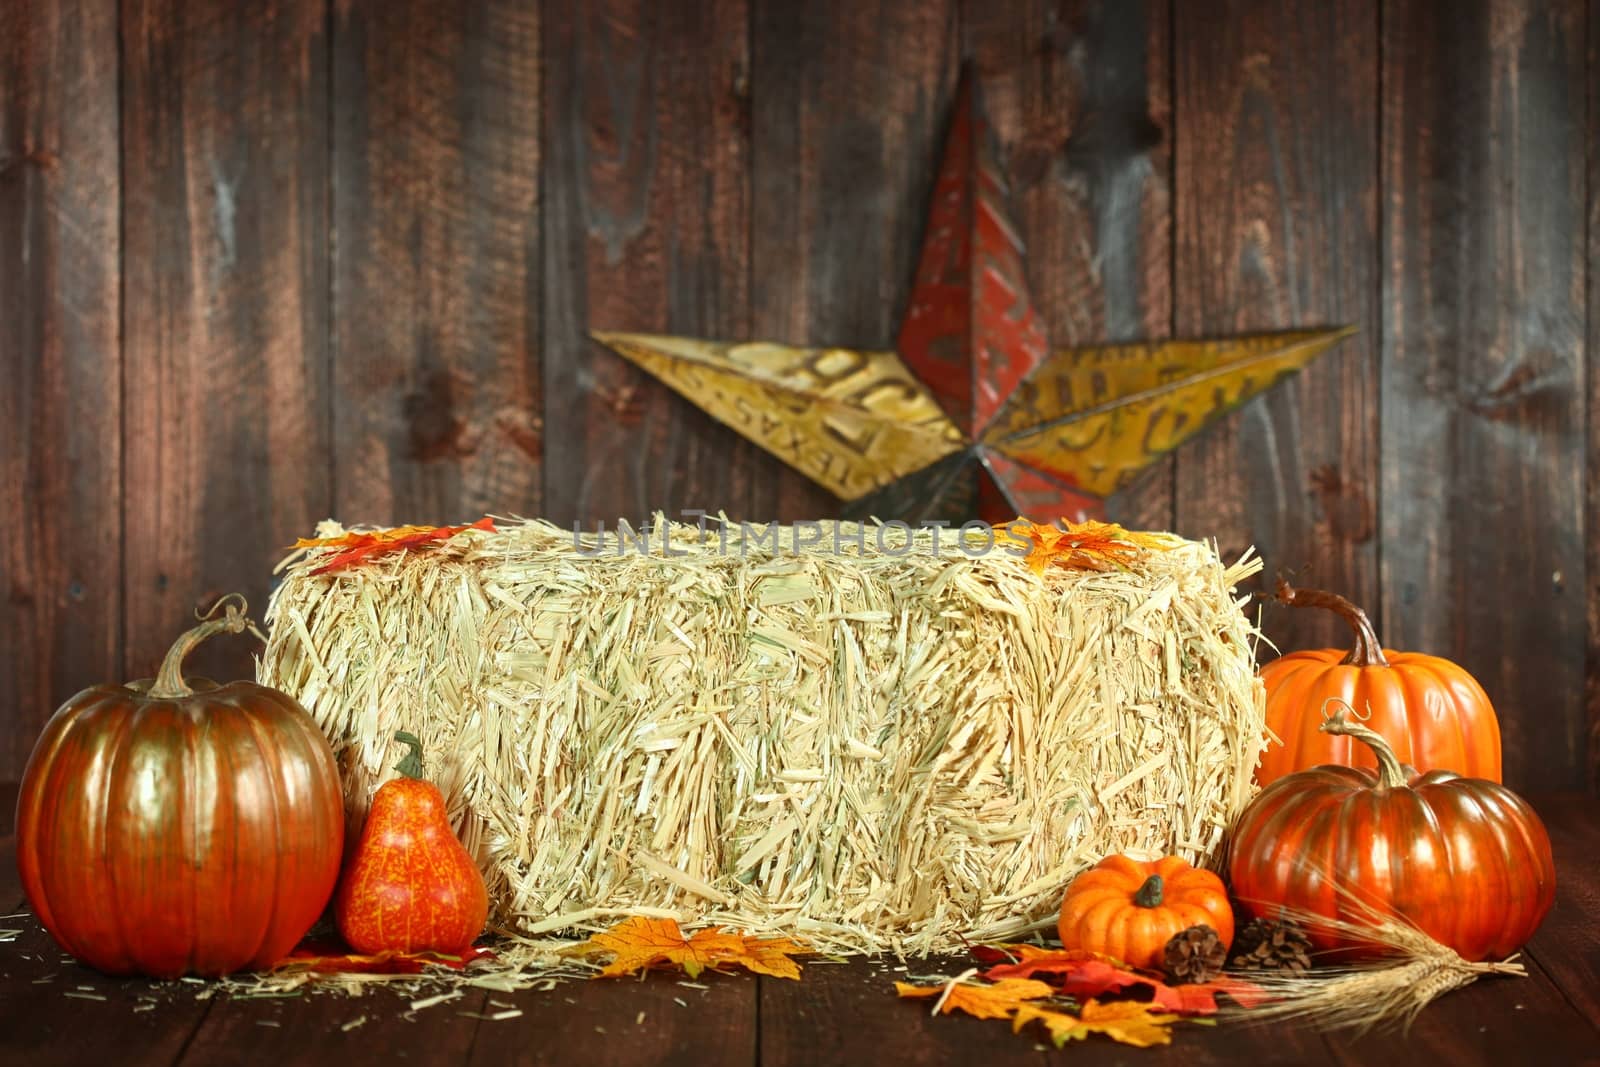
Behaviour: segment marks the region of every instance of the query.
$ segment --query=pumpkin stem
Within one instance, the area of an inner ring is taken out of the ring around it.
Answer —
[[[192,695],[193,691],[187,684],[182,673],[182,662],[192,650],[207,639],[221,632],[240,633],[248,628],[260,636],[246,614],[249,606],[241,594],[234,593],[220,598],[202,618],[202,622],[179,637],[170,648],[165,657],[155,680],[145,695],[154,699],[181,699]],[[217,610],[225,607],[224,618],[215,618]]]
[[[1133,902],[1136,906],[1147,908],[1155,908],[1162,904],[1164,893],[1164,881],[1161,875],[1150,875],[1134,895]]]
[[[1408,784],[1403,767],[1388,742],[1377,731],[1346,718],[1346,712],[1354,714],[1354,710],[1349,703],[1338,697],[1330,697],[1323,705],[1324,720],[1319,728],[1321,732],[1332,735],[1350,736],[1372,748],[1377,761],[1379,777],[1378,788],[1405,788]],[[1327,711],[1328,705],[1339,704],[1343,707],[1330,715]]]
[[[1277,587],[1275,600],[1288,606],[1321,608],[1333,611],[1342,617],[1352,628],[1355,638],[1354,646],[1341,662],[1346,665],[1383,667],[1389,665],[1383,653],[1379,639],[1369,618],[1363,609],[1342,596],[1328,591],[1295,589],[1287,580],[1280,578]]]
[[[404,731],[397,731],[394,739],[409,746],[409,752],[394,769],[405,777],[413,779],[423,779],[424,772],[420,739],[414,734]]]

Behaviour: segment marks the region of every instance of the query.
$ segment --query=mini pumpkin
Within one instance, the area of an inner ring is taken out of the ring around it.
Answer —
[[[1370,716],[1369,725],[1391,745],[1399,760],[1420,770],[1446,769],[1467,777],[1501,781],[1501,737],[1496,713],[1484,689],[1465,669],[1447,659],[1419,653],[1384,650],[1365,611],[1343,597],[1326,591],[1296,589],[1280,580],[1276,599],[1287,606],[1331,609],[1349,624],[1355,636],[1353,648],[1293,651],[1264,665],[1259,672],[1266,691],[1266,723],[1282,743],[1267,746],[1254,777],[1264,787],[1292,772],[1326,764],[1377,768],[1370,750],[1350,738],[1321,732],[1322,709],[1326,701],[1336,698]]]
[[[1123,855],[1112,855],[1079,876],[1069,885],[1061,908],[1058,929],[1064,948],[1097,952],[1120,960],[1132,967],[1160,970],[1166,945],[1173,935],[1201,923],[1215,929],[1224,948],[1231,945],[1234,929],[1233,914],[1224,885],[1215,873],[1194,867],[1179,857],[1169,856],[1145,863]]]
[[[1540,819],[1523,799],[1498,783],[1437,770],[1421,774],[1402,766],[1388,742],[1372,729],[1350,720],[1342,709],[1322,723],[1325,733],[1368,746],[1379,768],[1375,771],[1328,764],[1279,778],[1256,797],[1236,822],[1230,845],[1230,879],[1237,899],[1253,916],[1276,918],[1284,909],[1369,926],[1374,915],[1399,915],[1471,961],[1506,957],[1527,941],[1554,903],[1555,873],[1549,839]],[[1343,937],[1312,923],[1307,930],[1316,948],[1353,956],[1376,954],[1377,947],[1356,937]]]

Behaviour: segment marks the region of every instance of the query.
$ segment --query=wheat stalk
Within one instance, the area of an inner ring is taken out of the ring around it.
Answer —
[[[1338,968],[1319,968],[1306,972],[1247,976],[1272,999],[1242,1014],[1260,1022],[1291,1020],[1309,1022],[1326,1029],[1348,1029],[1360,1033],[1389,1026],[1407,1030],[1424,1008],[1437,998],[1489,974],[1527,977],[1526,967],[1514,956],[1502,961],[1470,962],[1401,916],[1380,911],[1343,886],[1337,891],[1345,911],[1358,917],[1357,923],[1290,909],[1277,909],[1274,913],[1306,928],[1324,931],[1343,940],[1363,941],[1379,947],[1383,957],[1370,963]]]

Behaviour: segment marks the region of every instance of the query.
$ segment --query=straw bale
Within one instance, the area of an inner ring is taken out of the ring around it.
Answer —
[[[1107,573],[1052,568],[1042,577],[1003,549],[972,558],[955,549],[955,533],[866,527],[859,545],[849,526],[795,552],[796,527],[658,526],[647,554],[537,521],[509,520],[430,549],[316,577],[317,550],[290,555],[269,609],[270,638],[258,679],[297,696],[333,741],[354,820],[398,760],[397,729],[422,737],[427,774],[445,790],[456,826],[486,873],[497,923],[528,936],[595,929],[630,913],[803,936],[825,950],[920,953],[1017,935],[1052,919],[1065,883],[1108,852],[1170,853],[1213,862],[1225,828],[1247,800],[1264,732],[1264,698],[1253,669],[1253,631],[1234,588],[1259,562],[1224,565],[1209,546],[1187,541]]]

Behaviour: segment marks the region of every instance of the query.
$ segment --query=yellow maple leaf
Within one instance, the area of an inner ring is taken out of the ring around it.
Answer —
[[[1129,1001],[1104,1003],[1089,999],[1083,1006],[1079,1015],[1045,1009],[1026,1002],[1017,1006],[1012,1016],[1014,1032],[1031,1022],[1038,1021],[1046,1027],[1057,1047],[1063,1046],[1068,1040],[1083,1039],[1092,1033],[1101,1033],[1121,1043],[1137,1047],[1149,1047],[1169,1044],[1172,1040],[1170,1024],[1179,1019],[1179,1015],[1151,1013],[1149,1003]]]
[[[1078,524],[1062,518],[1057,524],[1036,523],[1020,518],[1002,526],[1000,532],[1009,542],[1028,549],[1025,561],[1037,573],[1041,574],[1053,563],[1075,569],[1104,571],[1129,566],[1148,550],[1162,551],[1176,547],[1177,540],[1166,534],[1130,531],[1117,524],[1089,520]]]
[[[764,939],[713,929],[701,930],[686,938],[675,920],[632,916],[569,951],[576,955],[611,954],[614,958],[602,970],[598,977],[619,977],[657,966],[676,966],[693,979],[705,970],[733,966],[773,977],[799,979],[801,970],[792,955],[811,953],[807,945],[785,938]]]
[[[1029,1001],[1053,996],[1055,990],[1047,983],[1031,979],[1008,978],[992,983],[973,983],[959,977],[941,985],[927,986],[896,982],[895,987],[899,996],[907,998],[939,998],[935,1006],[935,1013],[949,1014],[958,1011],[984,1019],[1008,1019]]]
[[[298,549],[324,547],[348,547],[369,544],[379,544],[388,543],[419,534],[434,532],[441,528],[427,525],[405,525],[395,527],[366,531],[348,532],[336,537],[298,538],[291,548]]]

